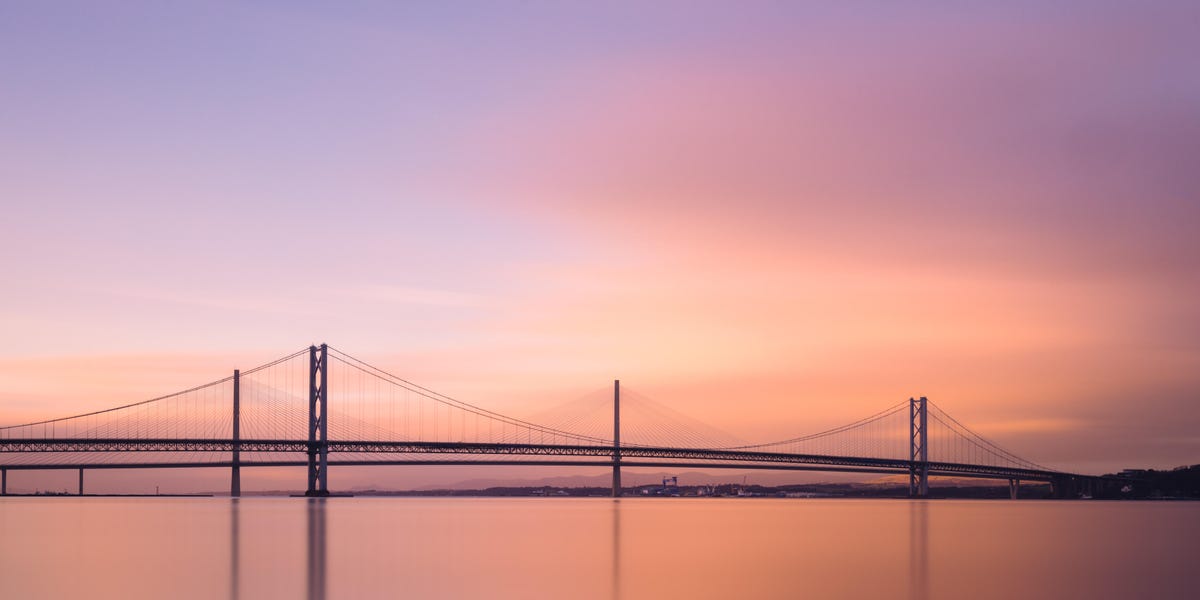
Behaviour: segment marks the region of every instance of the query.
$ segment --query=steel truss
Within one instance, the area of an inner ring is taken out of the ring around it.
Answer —
[[[674,460],[689,463],[731,463],[747,468],[770,468],[789,465],[809,465],[831,467],[880,469],[890,472],[926,471],[931,475],[946,475],[1046,481],[1069,474],[1064,473],[999,466],[873,458],[712,449],[658,447],[623,445],[620,451],[623,466],[638,466],[632,459]],[[398,454],[585,457],[600,457],[608,460],[595,464],[612,465],[614,456],[614,446],[585,445],[447,442],[364,441],[329,440],[323,446],[329,454]],[[235,441],[225,439],[57,439],[53,440],[0,440],[0,455],[8,453],[122,453],[145,452],[203,452],[228,453],[234,451]],[[240,453],[299,453],[311,456],[311,443],[306,440],[260,440],[242,438],[235,443]],[[258,464],[242,458],[241,466],[252,466]],[[332,460],[326,464],[346,464],[345,460]],[[0,465],[6,468],[26,468],[22,465]],[[360,461],[364,464],[376,464],[381,461]],[[448,461],[433,461],[442,465]]]

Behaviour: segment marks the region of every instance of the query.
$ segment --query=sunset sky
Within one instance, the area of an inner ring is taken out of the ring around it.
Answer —
[[[764,442],[848,422],[919,394],[1014,452],[1053,467],[1090,473],[1200,463],[1200,10],[1194,2],[938,4],[802,6],[798,3],[454,3],[73,3],[7,2],[0,9],[0,333],[0,425],[64,415],[148,398],[220,377],[314,343],[328,342],[439,391],[516,416],[529,417],[620,379],[642,394],[745,439]]]

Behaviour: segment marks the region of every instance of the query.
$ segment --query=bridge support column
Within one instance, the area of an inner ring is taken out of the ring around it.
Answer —
[[[0,469],[0,495],[7,495],[7,469]]]
[[[928,434],[927,401],[926,397],[920,397],[919,401],[910,397],[910,465],[909,496],[925,498],[928,494]]]
[[[307,496],[325,496],[329,495],[327,481],[328,426],[327,419],[327,391],[328,351],[326,343],[318,347],[314,346],[310,347],[310,389],[308,455],[308,479]]]
[[[1087,491],[1084,487],[1084,480],[1070,475],[1064,475],[1051,479],[1052,497],[1060,499],[1079,499],[1081,495]]]
[[[612,497],[616,498],[621,496],[622,490],[620,464],[621,457],[620,452],[620,391],[619,380],[614,380],[614,436],[613,459]]]
[[[84,469],[80,467],[78,475],[78,495],[82,496],[84,493]]]
[[[240,478],[240,370],[234,370],[233,381],[233,401],[232,434],[233,446],[230,497],[240,497],[241,493]]]
[[[1066,499],[1073,498],[1075,495],[1073,478],[1064,476],[1051,478],[1051,494],[1053,498],[1060,499]]]
[[[1010,499],[1014,500],[1018,499],[1019,488],[1020,484],[1020,480],[1016,479],[1009,479],[1009,491]]]

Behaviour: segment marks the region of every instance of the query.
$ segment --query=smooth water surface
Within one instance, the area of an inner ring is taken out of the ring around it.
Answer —
[[[5,598],[502,598],[1058,598],[1200,598],[1200,503],[1017,501],[943,501],[772,499],[567,499],[341,498],[314,500],[292,498],[0,498],[0,597]]]

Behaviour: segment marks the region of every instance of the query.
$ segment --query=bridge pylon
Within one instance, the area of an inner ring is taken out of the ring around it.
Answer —
[[[927,397],[921,397],[918,399],[910,398],[910,421],[909,436],[910,442],[909,497],[928,497],[928,428]]]
[[[232,385],[233,404],[232,427],[232,453],[231,484],[230,497],[240,497],[241,493],[240,476],[240,451],[241,447],[240,438],[240,370],[234,370]]]
[[[328,349],[326,344],[310,347],[309,392],[309,430],[307,451],[308,455],[308,485],[305,496],[329,496],[327,481],[328,429],[327,415],[328,369]]]
[[[622,488],[621,479],[620,462],[621,458],[620,451],[620,389],[619,380],[614,380],[614,431],[613,462],[612,491],[612,498],[620,497]]]

